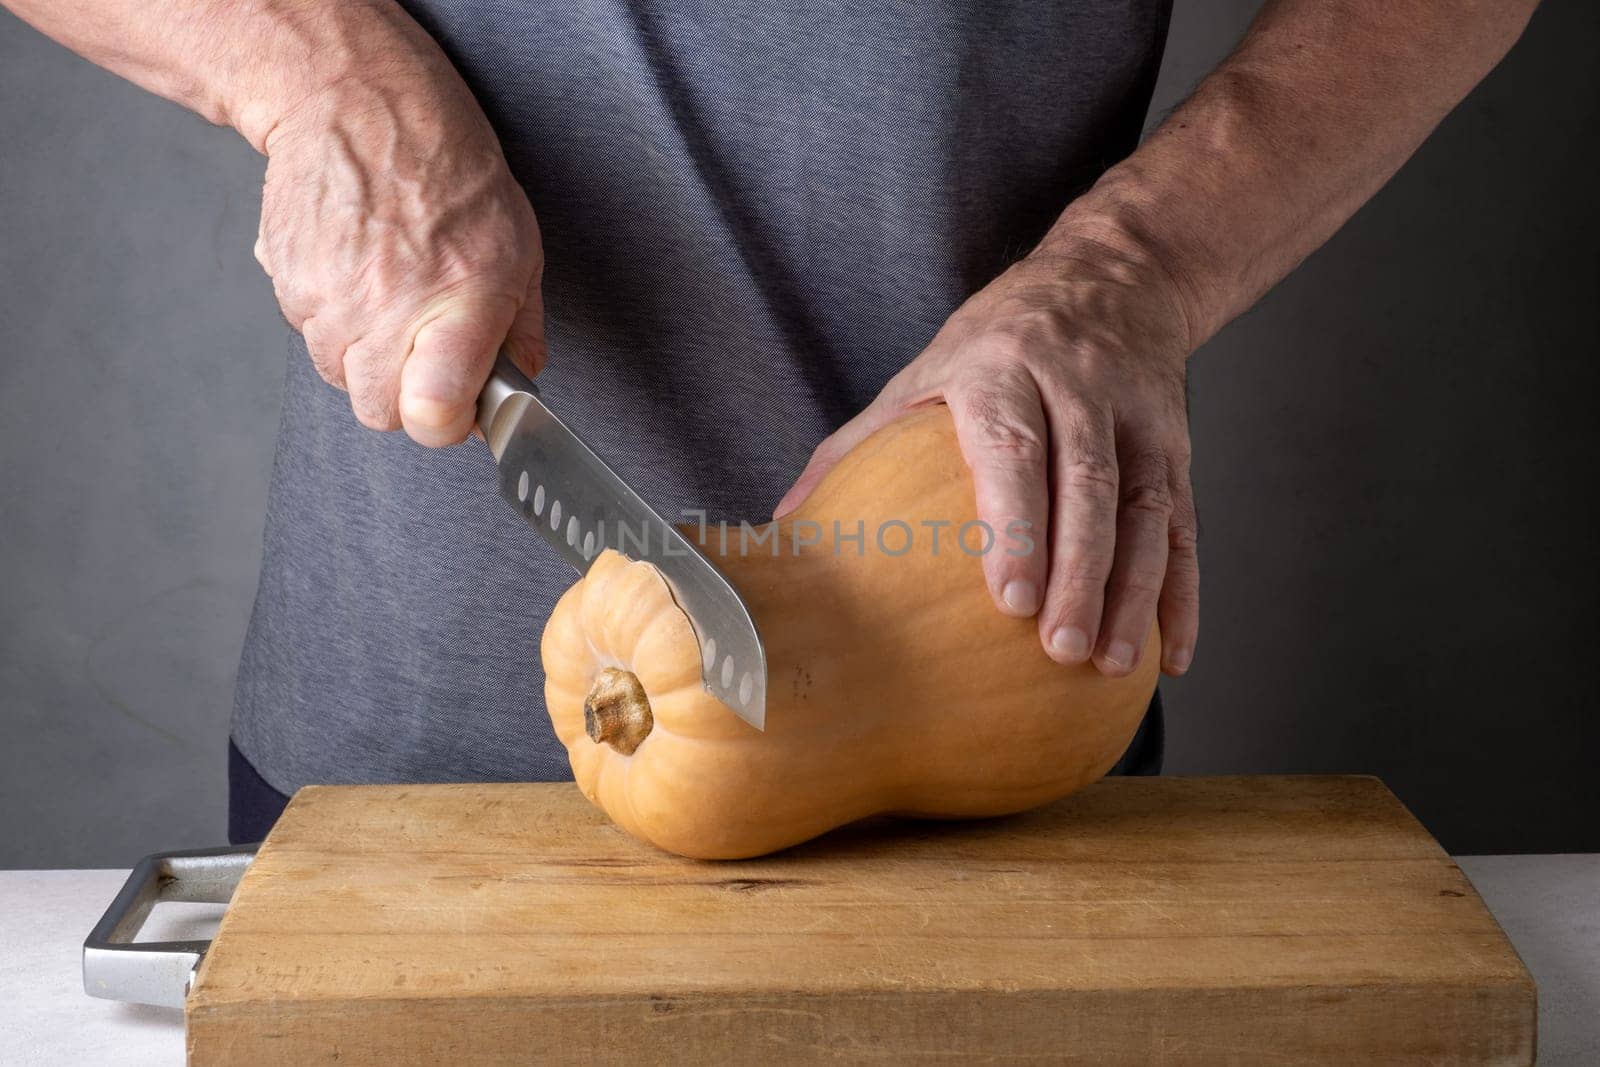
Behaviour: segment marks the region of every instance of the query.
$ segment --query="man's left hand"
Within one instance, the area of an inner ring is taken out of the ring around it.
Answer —
[[[1199,578],[1185,390],[1189,334],[1177,289],[1156,261],[1129,241],[1099,237],[1050,241],[966,301],[949,319],[927,348],[890,381],[869,407],[822,443],[777,509],[779,516],[797,506],[835,463],[867,436],[915,406],[942,401],[950,407],[962,451],[974,479],[978,518],[998,532],[1019,520],[1030,525],[1036,549],[1026,556],[990,551],[984,558],[985,579],[999,611],[1037,619],[1039,638],[1049,656],[1067,665],[1091,660],[1104,675],[1130,674],[1144,653],[1153,618],[1160,618],[1162,670],[1177,676],[1189,668],[1197,635]]]

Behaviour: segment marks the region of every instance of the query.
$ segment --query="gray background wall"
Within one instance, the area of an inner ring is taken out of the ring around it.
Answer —
[[[1599,732],[1589,693],[1600,588],[1594,557],[1597,355],[1594,166],[1600,9],[1585,0],[1549,0],[1512,56],[1445,124],[1397,179],[1316,257],[1194,359],[1192,377],[1196,478],[1203,519],[1204,627],[1196,670],[1168,688],[1172,772],[1364,772],[1382,775],[1452,851],[1600,850]],[[0,867],[125,865],[147,850],[224,841],[224,749],[233,671],[249,607],[284,358],[284,327],[251,254],[263,163],[242,141],[97,70],[0,14]],[[1180,0],[1156,107],[1168,108],[1228,49],[1256,4]]]

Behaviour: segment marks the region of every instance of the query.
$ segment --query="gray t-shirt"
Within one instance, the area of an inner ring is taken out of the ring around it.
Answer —
[[[539,382],[549,402],[664,514],[702,507],[714,519],[764,519],[822,438],[869,402],[890,376],[917,354],[961,301],[1033,245],[1067,202],[1137,144],[1168,23],[1169,0],[583,0],[546,9],[491,0],[419,0],[406,5],[453,59],[499,132],[512,170],[526,188],[544,233],[550,363]],[[233,721],[234,742],[268,782],[285,793],[311,782],[537,780],[570,774],[544,712],[537,642],[550,606],[576,576],[497,496],[495,471],[481,441],[437,452],[359,426],[342,395],[314,376],[300,338],[291,337],[287,389],[268,510],[260,585],[240,667]]]

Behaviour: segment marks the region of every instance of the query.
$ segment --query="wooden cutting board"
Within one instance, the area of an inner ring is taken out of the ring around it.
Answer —
[[[1378,780],[1354,777],[1112,779],[1030,815],[976,823],[877,822],[762,860],[712,864],[667,856],[620,833],[570,785],[313,786],[298,793],[239,886],[187,1002],[189,1052],[194,1064],[602,1061],[725,1063],[1028,1061],[1107,1063],[1531,1063],[1536,994],[1529,974],[1461,871]]]

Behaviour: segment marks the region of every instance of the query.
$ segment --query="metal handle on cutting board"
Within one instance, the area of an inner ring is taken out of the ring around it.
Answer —
[[[84,943],[82,968],[85,992],[94,997],[169,1007],[182,1007],[194,973],[211,943],[207,940],[133,943],[154,905],[164,901],[227,903],[256,853],[258,844],[154,853],[141,860]]]

